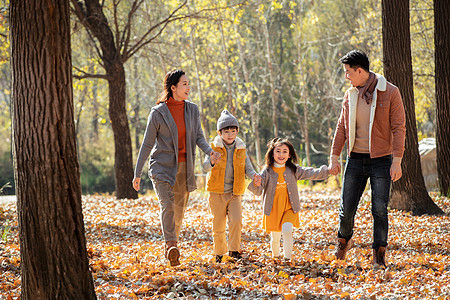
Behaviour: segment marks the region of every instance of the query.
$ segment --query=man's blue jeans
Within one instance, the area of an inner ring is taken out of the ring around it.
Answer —
[[[371,159],[369,154],[362,154],[352,152],[347,161],[344,174],[340,208],[339,213],[339,226],[338,237],[348,240],[353,236],[354,219],[360,199],[365,188],[369,177],[372,191],[373,240],[372,248],[377,249],[381,246],[386,248],[388,233],[388,213],[387,209],[390,193],[391,180],[390,173],[390,169],[392,162],[392,158],[390,155]]]

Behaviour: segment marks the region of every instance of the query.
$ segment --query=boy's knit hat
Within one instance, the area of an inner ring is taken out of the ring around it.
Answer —
[[[217,123],[217,130],[219,131],[224,128],[231,126],[234,126],[239,127],[239,125],[237,119],[226,109],[222,111]]]

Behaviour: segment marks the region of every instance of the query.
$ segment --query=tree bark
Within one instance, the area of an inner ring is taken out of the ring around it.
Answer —
[[[126,198],[133,199],[138,198],[138,194],[132,187],[131,183],[134,177],[132,157],[131,135],[128,122],[128,118],[126,108],[126,93],[125,72],[123,63],[117,60],[109,61],[105,58],[105,65],[106,73],[110,76],[108,81],[109,95],[109,109],[108,109],[114,136],[115,158],[115,162],[114,166],[115,170],[116,198],[121,199]]]
[[[141,127],[140,113],[141,107],[141,95],[139,85],[141,84],[140,80],[136,79],[139,78],[139,62],[137,57],[134,57],[133,64],[134,77],[135,79],[133,83],[135,92],[136,93],[134,99],[135,103],[133,107],[134,114],[132,126],[134,127],[135,148],[136,152],[136,154],[139,150],[141,142],[140,143]]]
[[[196,50],[196,44],[193,35],[195,31],[195,26],[192,24],[190,34],[190,41],[195,68],[195,76],[197,84],[198,90],[199,100],[199,104],[200,118],[204,133],[207,141],[209,142],[210,136],[210,132],[208,123],[206,118],[204,106],[204,100],[202,88],[202,83],[200,79],[200,72],[199,67]],[[203,164],[204,158],[204,154],[202,151],[198,151],[199,166]],[[205,186],[203,182],[204,177],[202,177],[202,187]]]
[[[254,102],[253,91],[251,87],[252,83],[251,83],[249,74],[246,63],[246,59],[244,51],[241,44],[241,38],[237,42],[240,59],[242,70],[244,76],[246,92],[247,92],[250,109],[250,116],[251,120],[252,132],[254,136],[255,149],[258,168],[262,165],[262,159],[260,142],[259,133],[258,129],[259,117],[257,113],[257,107]],[[235,28],[236,32],[240,32],[238,28],[237,24],[235,24]]]
[[[81,190],[79,166],[76,147],[72,85],[69,6],[68,1],[49,1],[31,0],[29,1],[11,1],[10,11],[11,17],[11,53],[13,104],[12,111],[13,125],[15,177],[16,185],[21,261],[21,299],[96,299],[93,282],[88,263],[81,200]]]
[[[263,31],[265,39],[266,49],[267,53],[266,55],[269,72],[269,76],[271,92],[272,106],[272,113],[273,131],[274,137],[278,137],[279,131],[278,125],[277,110],[277,106],[278,102],[275,93],[275,77],[273,68],[272,57],[272,52],[270,40],[269,29],[268,30],[269,23],[264,23],[266,24],[262,24]]]
[[[450,24],[449,20],[450,10],[450,5],[448,0],[434,0],[434,14],[435,36],[435,79],[436,101],[436,121],[437,125],[436,134],[437,160],[437,164],[439,183],[439,187],[441,194],[450,197],[450,124],[449,120],[450,116],[450,60],[449,56],[450,50]]]
[[[71,1],[75,8],[75,12],[80,20],[98,40],[101,48],[101,57],[106,73],[106,77],[108,81],[109,97],[109,115],[111,122],[114,137],[115,157],[115,172],[116,198],[120,199],[125,198],[134,199],[138,198],[138,194],[133,188],[131,183],[134,176],[133,172],[132,149],[131,138],[126,107],[126,86],[124,64],[120,51],[116,46],[113,34],[109,26],[101,6],[98,0],[85,0],[85,9],[78,1]]]
[[[400,180],[393,183],[391,192],[390,207],[396,209],[411,211],[416,215],[431,214],[442,214],[443,212],[430,198],[426,189],[422,173],[419,154],[414,101],[411,49],[409,14],[409,0],[382,0],[382,22],[383,52],[385,75],[388,81],[399,87],[405,108],[406,118],[406,139],[405,150],[402,162],[402,167],[403,175]]]
[[[210,130],[205,113],[204,96],[203,94],[202,83],[200,79],[200,69],[197,57],[196,48],[197,46],[194,40],[193,34],[195,30],[195,26],[191,26],[190,36],[190,40],[195,68],[195,76],[198,88],[199,102],[199,106],[201,122],[207,140],[209,140],[210,134]],[[200,151],[201,161],[203,162],[203,153],[204,152]]]
[[[236,107],[233,101],[231,75],[229,63],[229,57],[227,51],[224,33],[223,26],[221,21],[219,21],[219,28],[221,35],[221,42],[224,59],[224,64],[226,68],[227,90],[227,96],[229,109],[230,113],[236,116]]]

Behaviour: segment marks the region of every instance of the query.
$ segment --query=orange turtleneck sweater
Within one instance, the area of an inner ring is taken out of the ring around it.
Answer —
[[[186,135],[185,116],[184,111],[185,105],[185,101],[177,101],[170,97],[166,102],[170,112],[176,124],[178,132],[178,162],[186,162]]]

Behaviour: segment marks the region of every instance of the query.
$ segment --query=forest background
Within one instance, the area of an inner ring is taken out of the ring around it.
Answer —
[[[136,158],[145,129],[147,117],[161,90],[164,74],[175,67],[185,70],[191,82],[190,100],[199,105],[205,135],[210,139],[214,137],[217,118],[225,107],[233,112],[239,120],[241,137],[247,142],[249,153],[256,169],[260,169],[267,141],[275,136],[289,137],[293,142],[303,165],[316,165],[327,164],[334,129],[338,118],[343,95],[349,84],[345,79],[339,58],[352,49],[361,49],[369,55],[372,71],[383,74],[382,49],[381,1],[371,0],[245,1],[231,4],[227,1],[195,1],[183,2],[171,1],[111,1],[104,4],[104,12],[118,44],[120,40],[119,29],[131,37],[124,43],[135,44],[149,31],[141,48],[131,49],[125,63],[126,95],[126,109],[132,141],[133,163]],[[109,112],[109,87],[99,54],[101,45],[95,42],[73,13],[72,22],[72,49],[74,97],[77,143],[81,172],[82,193],[86,194],[101,193],[113,193],[115,189],[114,164],[114,138]],[[410,0],[411,43],[416,117],[419,139],[435,136],[436,123],[434,65],[433,5],[432,1]],[[9,61],[9,29],[5,15],[7,2],[2,1],[0,7],[0,138],[0,146],[0,187],[9,182],[11,187],[4,189],[5,194],[14,194],[14,172],[12,160],[11,115],[11,77]],[[151,187],[147,176],[143,176],[145,189]],[[132,3],[140,3],[139,9],[133,9]]]

